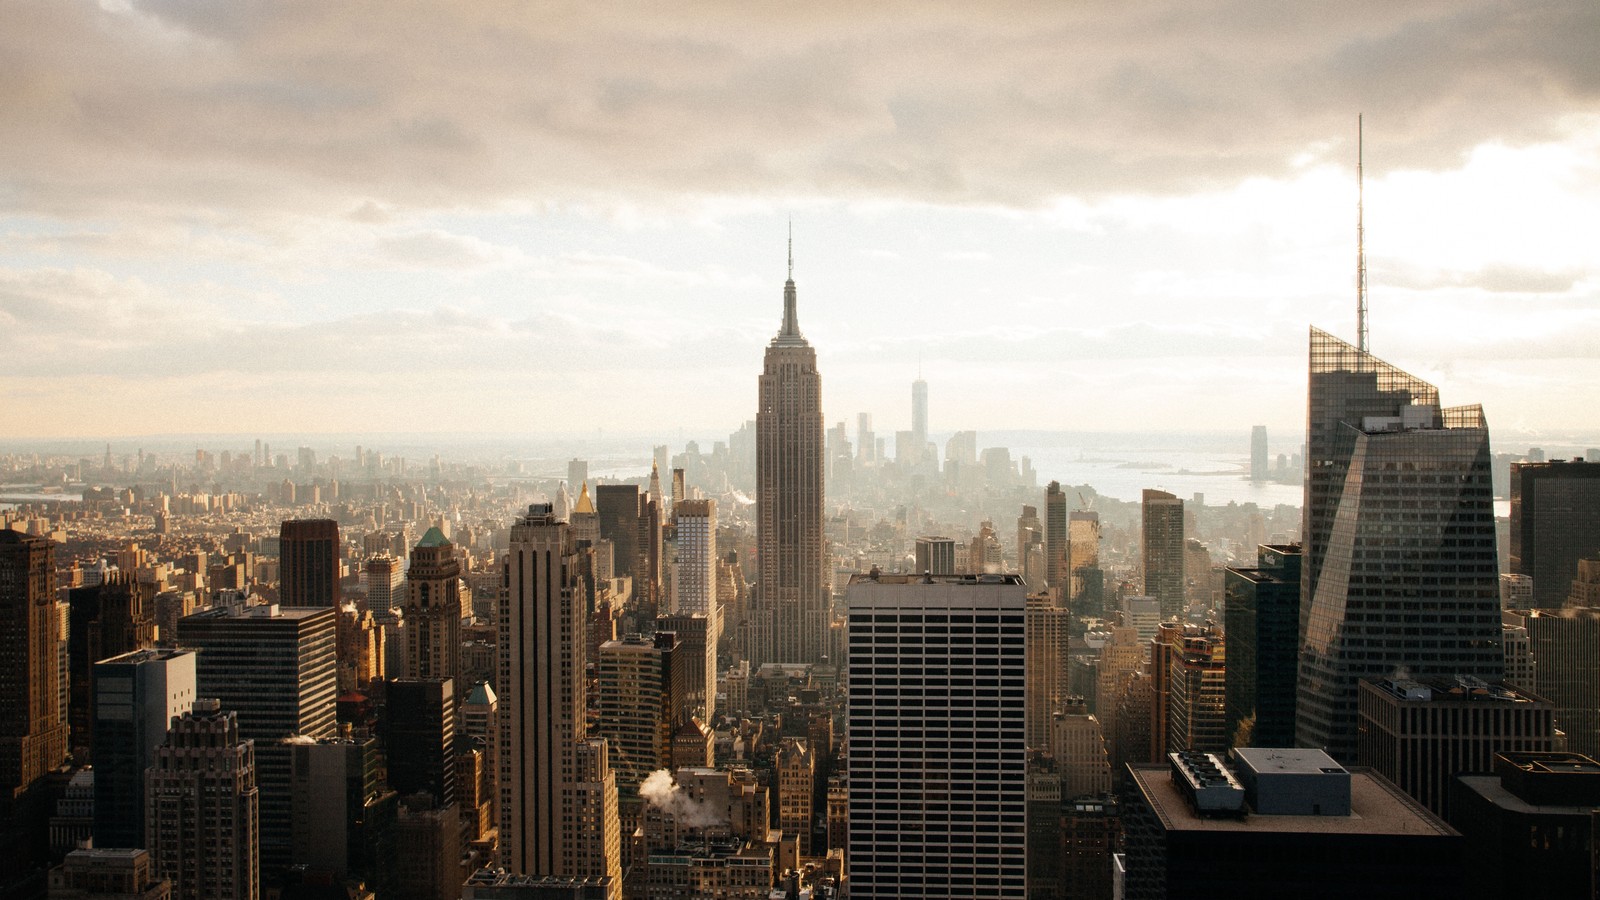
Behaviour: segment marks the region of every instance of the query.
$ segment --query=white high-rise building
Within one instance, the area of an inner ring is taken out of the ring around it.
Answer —
[[[945,576],[911,575],[855,575],[846,592],[849,616],[848,813],[850,893],[853,900],[913,896],[921,898],[1024,898],[1026,891],[1025,587],[1018,575]]]

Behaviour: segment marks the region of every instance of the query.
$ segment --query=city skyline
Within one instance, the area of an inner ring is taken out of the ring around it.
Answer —
[[[1600,253],[1585,236],[1600,217],[1600,108],[1582,35],[1594,33],[1594,11],[1554,4],[1511,14],[1489,4],[1383,6],[1339,14],[1228,4],[1201,14],[1185,7],[893,11],[718,11],[614,21],[603,11],[574,11],[559,23],[500,9],[306,10],[112,3],[20,6],[1,41],[20,100],[1,117],[0,349],[29,364],[0,377],[5,438],[168,434],[177,409],[189,431],[283,432],[401,431],[411,423],[398,396],[431,407],[440,430],[493,431],[496,426],[724,430],[744,419],[790,216],[831,422],[874,410],[882,434],[910,426],[904,386],[921,372],[932,392],[929,428],[1111,430],[1288,427],[1299,421],[1299,344],[1309,323],[1355,337],[1355,116],[1366,115],[1366,224],[1373,350],[1482,403],[1503,436],[1569,431],[1582,424],[1561,400],[1600,373]],[[559,404],[556,390],[503,391],[510,378],[548,387],[578,377],[607,404]],[[1036,402],[1070,389],[1071,409]]]

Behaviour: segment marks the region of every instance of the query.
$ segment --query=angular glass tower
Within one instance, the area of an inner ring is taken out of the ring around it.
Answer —
[[[1497,681],[1503,673],[1494,518],[1487,423],[1479,406],[1441,409],[1436,388],[1314,328],[1311,332],[1300,634],[1301,639],[1296,730],[1299,745],[1322,748],[1345,763],[1354,761],[1358,680],[1393,675],[1469,675]]]

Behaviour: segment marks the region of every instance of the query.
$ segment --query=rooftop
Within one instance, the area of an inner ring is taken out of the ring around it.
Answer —
[[[1458,675],[1453,677],[1432,677],[1367,679],[1364,683],[1380,693],[1402,702],[1421,703],[1461,702],[1522,704],[1545,703],[1545,698],[1503,682],[1488,682],[1473,676]]]
[[[1405,836],[1455,836],[1457,832],[1392,784],[1367,769],[1358,768],[1351,771],[1351,814],[1347,816],[1306,815],[1250,815],[1233,818],[1214,818],[1197,815],[1172,780],[1169,766],[1158,764],[1131,764],[1129,769],[1136,786],[1146,798],[1166,829],[1175,832],[1226,832],[1296,834],[1363,834]]]

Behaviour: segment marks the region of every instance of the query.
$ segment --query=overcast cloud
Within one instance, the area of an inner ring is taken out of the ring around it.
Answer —
[[[777,322],[785,218],[795,218],[802,326],[821,353],[829,421],[878,409],[881,429],[904,426],[906,386],[920,362],[934,389],[936,427],[1116,429],[1300,427],[1306,325],[1352,330],[1355,114],[1365,113],[1374,351],[1441,383],[1448,402],[1483,402],[1529,431],[1588,427],[1561,398],[1593,388],[1600,349],[1600,5],[1587,2],[1357,2],[1313,5],[1258,2],[760,4],[32,2],[0,5],[0,351],[16,363],[0,376],[0,437],[193,431],[429,430],[395,400],[414,397],[439,410],[433,428],[480,431],[609,426],[728,430],[752,414],[761,349]]]

